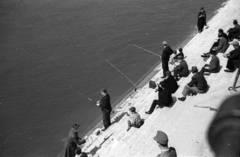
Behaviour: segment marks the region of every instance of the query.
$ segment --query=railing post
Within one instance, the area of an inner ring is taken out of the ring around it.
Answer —
[[[230,91],[232,90],[236,92],[237,92],[236,87],[237,82],[240,74],[240,67],[239,67],[234,81],[233,86],[231,86],[227,89]]]

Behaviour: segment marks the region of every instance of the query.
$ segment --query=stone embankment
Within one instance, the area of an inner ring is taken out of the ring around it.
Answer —
[[[180,86],[176,93],[173,95],[175,102],[171,108],[156,109],[151,115],[144,114],[149,108],[153,100],[158,98],[157,94],[154,90],[149,88],[147,84],[143,87],[135,92],[129,97],[123,100],[120,106],[112,119],[113,123],[109,129],[97,135],[98,130],[95,131],[89,136],[88,141],[83,147],[83,151],[90,152],[92,156],[109,157],[153,157],[162,152],[153,138],[158,130],[164,131],[169,136],[169,146],[172,146],[176,148],[178,156],[202,156],[209,157],[214,156],[209,146],[206,138],[206,134],[209,124],[216,113],[216,111],[209,109],[212,108],[217,109],[222,101],[232,94],[227,88],[233,84],[237,70],[233,73],[228,73],[224,72],[227,61],[222,54],[218,54],[222,68],[220,72],[206,77],[207,81],[210,86],[209,91],[205,94],[199,94],[195,96],[189,97],[183,102],[177,101],[177,97],[181,97],[181,93],[185,84],[186,84],[191,80],[192,74],[190,74],[187,78],[183,78],[178,82]],[[233,19],[237,19],[240,23],[240,0],[228,0],[217,12],[217,13],[208,23],[209,28],[204,30],[202,33],[195,33],[192,39],[187,43],[183,47],[189,67],[196,66],[200,69],[209,61],[205,62],[201,57],[202,53],[208,52],[214,41],[217,37],[218,29],[221,28],[226,32],[231,27],[233,27]],[[136,107],[137,111],[145,121],[144,125],[140,129],[132,128],[127,132],[127,117],[125,113],[132,106]],[[159,72],[150,80],[152,80],[159,82],[162,75],[161,64],[154,70]],[[230,46],[226,53],[232,50],[233,46]],[[170,69],[174,68],[171,64]],[[240,81],[238,81],[238,86],[240,85]]]

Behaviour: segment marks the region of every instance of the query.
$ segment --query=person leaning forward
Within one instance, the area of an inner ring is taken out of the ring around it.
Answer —
[[[178,56],[178,59],[179,65],[174,68],[173,70],[175,79],[178,81],[179,79],[179,77],[187,77],[189,73],[188,65],[186,61],[181,57],[183,56]]]
[[[166,88],[166,82],[160,82],[160,85],[158,85],[158,90],[157,88],[158,94],[158,100],[154,100],[152,103],[151,107],[150,107],[149,111],[144,112],[147,114],[151,114],[154,110],[157,104],[160,108],[163,108],[165,106],[169,106],[171,105],[173,101],[172,96],[170,90]],[[161,88],[160,86],[161,84]]]
[[[175,93],[179,86],[178,86],[177,82],[173,76],[172,76],[170,71],[167,71],[166,74],[167,78],[161,82],[167,83],[166,84],[166,88],[170,90],[171,93]]]
[[[174,51],[173,51],[166,41],[162,41],[164,42],[162,43],[164,47],[164,50],[163,48],[161,59],[162,57],[162,62],[163,76],[160,78],[165,78],[166,76],[166,71],[169,71],[168,63],[171,55],[172,55]]]
[[[160,147],[161,151],[161,155],[160,153],[157,157],[177,157],[176,149],[173,147],[168,147],[168,136],[166,135],[167,134],[161,131],[157,131],[157,133],[155,137],[153,139],[157,142],[159,147]]]
[[[219,72],[220,68],[220,61],[218,57],[216,56],[216,52],[213,50],[212,49],[209,53],[209,54],[211,58],[210,64],[208,65],[209,64],[205,64],[203,68],[202,68],[200,72],[203,74],[206,74],[215,73]]]
[[[134,107],[132,107],[129,109],[130,113],[130,114],[128,122],[128,127],[127,131],[129,131],[131,127],[139,128],[143,125],[144,121],[141,119],[140,115],[136,112],[136,108]]]
[[[226,67],[228,69],[223,70],[226,72],[235,72],[233,71],[237,68],[239,68],[240,64],[240,48],[239,43],[238,41],[234,41],[230,44],[233,45],[234,48],[235,49],[228,54],[224,55],[224,57],[228,58],[227,64]]]
[[[183,101],[185,101],[187,95],[192,94],[200,93],[204,93],[207,92],[209,86],[208,85],[206,80],[201,72],[198,72],[198,70],[196,66],[193,66],[192,68],[192,72],[194,75],[192,78],[191,82],[186,85],[185,86],[182,92],[183,97],[179,98],[178,99],[178,100]]]
[[[111,122],[110,117],[112,109],[110,101],[110,97],[108,93],[107,94],[107,90],[103,88],[102,90],[101,88],[101,93],[103,96],[101,100],[99,101],[98,101],[96,105],[100,107],[102,111],[103,117],[103,121],[104,129],[101,130],[104,131],[111,125]]]

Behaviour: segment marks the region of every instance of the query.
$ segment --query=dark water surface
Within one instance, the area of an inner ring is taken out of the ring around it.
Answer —
[[[66,136],[73,123],[77,122],[81,124],[79,131],[82,136],[95,124],[101,113],[95,105],[70,88],[72,86],[75,90],[80,91],[95,100],[101,99],[100,90],[103,86],[108,89],[112,99],[112,103],[134,86],[104,60],[107,59],[130,78],[134,83],[138,84],[143,76],[159,61],[158,57],[132,46],[134,44],[160,54],[162,48],[161,41],[168,40],[172,47],[183,41],[196,24],[196,17],[200,7],[204,6],[208,14],[219,8],[225,0],[97,0],[0,0],[0,7],[0,104],[1,108],[0,113],[0,156],[23,156],[30,157],[37,156],[52,157],[57,156],[63,147],[62,139]]]

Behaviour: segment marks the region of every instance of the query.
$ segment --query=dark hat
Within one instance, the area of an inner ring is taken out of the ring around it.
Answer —
[[[166,82],[165,81],[161,81],[160,83],[161,87],[165,87],[164,88],[166,87]]]
[[[136,108],[135,107],[131,107],[129,110],[129,111],[134,112],[136,112]]]
[[[153,139],[157,142],[163,145],[167,145],[168,141],[168,136],[166,135],[167,134],[161,131],[157,131],[157,133],[155,137]]]
[[[198,70],[196,66],[193,66],[192,68],[192,72],[198,72]]]
[[[223,33],[223,29],[219,29],[218,31],[219,33]]]
[[[233,24],[238,24],[238,22],[239,21],[235,20],[234,19]]]

